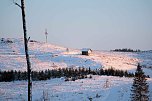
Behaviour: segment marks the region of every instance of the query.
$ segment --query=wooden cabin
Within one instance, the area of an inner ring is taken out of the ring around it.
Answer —
[[[89,56],[92,52],[93,51],[89,48],[83,48],[82,51],[82,55],[86,55]]]

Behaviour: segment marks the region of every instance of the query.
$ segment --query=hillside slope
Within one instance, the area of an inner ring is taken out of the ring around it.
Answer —
[[[59,46],[41,42],[36,41],[32,40],[29,43],[29,50],[30,58],[32,66],[32,70],[40,70],[51,69],[75,67],[82,67],[94,69],[103,68],[110,68],[112,67],[117,69],[126,70],[134,72],[136,68],[137,63],[140,63],[146,67],[150,68],[143,68],[145,74],[152,76],[152,68],[151,70],[152,62],[152,53],[151,51],[135,53],[123,53],[119,52],[101,51],[93,51],[92,55],[87,56],[81,55],[81,50],[77,49],[70,49],[67,52],[67,48]],[[129,101],[130,99],[131,89],[133,78],[120,77],[108,76],[104,76],[92,75],[92,78],[80,79],[74,81],[70,81],[66,82],[64,77],[60,78],[56,78],[48,80],[42,81],[32,81],[32,97],[33,101],[41,101],[45,98],[52,101],[62,101],[63,99],[66,101],[80,101],[78,100],[86,101],[90,101],[91,99],[94,101]],[[26,64],[24,50],[23,39],[15,39],[13,38],[9,39],[3,38],[0,42],[0,70],[17,70],[26,71]],[[27,100],[27,81],[15,81],[11,82],[0,82],[0,101],[20,101]],[[149,89],[150,99],[152,99],[152,79],[148,77],[147,82],[149,85]]]
[[[30,40],[28,46],[29,44],[29,50],[30,58],[32,66],[32,70],[38,70],[53,69],[71,67],[83,67],[88,68],[95,69],[103,67],[106,68],[110,68],[112,67],[118,69],[124,70],[135,71],[137,63],[141,63],[141,64],[149,67],[152,66],[152,51],[146,52],[132,53],[128,53],[104,51],[94,51],[93,49],[92,55],[88,56],[81,55],[81,50],[79,49],[68,49],[69,51],[68,50],[67,52],[67,48],[42,42],[38,42],[33,40]],[[3,70],[18,70],[25,71],[26,69],[26,64],[24,50],[24,46],[23,39],[7,38],[1,38],[0,41],[0,69]],[[145,71],[149,74],[151,74],[152,69],[145,69]]]

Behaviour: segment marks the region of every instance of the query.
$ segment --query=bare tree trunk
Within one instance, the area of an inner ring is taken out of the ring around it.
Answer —
[[[28,101],[32,101],[32,87],[31,74],[31,65],[28,52],[28,45],[27,34],[26,30],[27,32],[26,27],[25,13],[25,11],[24,0],[21,0],[21,4],[22,14],[23,28],[24,33],[24,37],[25,51],[26,58],[27,64],[28,80]]]

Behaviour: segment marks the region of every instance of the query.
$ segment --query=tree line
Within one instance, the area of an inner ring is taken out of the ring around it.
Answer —
[[[134,50],[129,48],[130,49],[124,48],[122,49],[115,49],[111,51],[120,52],[141,52],[141,50],[137,49],[138,50]]]
[[[91,70],[90,68],[86,69],[88,68],[61,68],[57,69],[51,70],[35,71],[32,71],[31,76],[32,74],[32,80],[45,80],[53,78],[57,78],[64,77],[69,78],[73,77],[75,79],[79,79],[86,78],[88,74],[95,75],[100,75],[115,76],[124,77],[122,76],[129,77],[134,77],[134,74],[132,73],[126,72],[128,71],[119,70],[111,68],[107,69],[104,69],[100,68],[102,69]],[[0,69],[0,82],[4,82],[2,81],[8,82],[18,80],[27,80],[27,71],[18,71],[14,70],[6,71],[1,71]]]

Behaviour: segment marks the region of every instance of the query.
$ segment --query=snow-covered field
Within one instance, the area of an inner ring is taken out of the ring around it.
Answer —
[[[76,67],[84,67],[88,68],[90,67],[94,69],[96,68],[100,68],[101,67],[101,63],[97,63],[97,62],[87,58],[85,55],[85,57],[80,55],[80,50],[69,49],[69,52],[66,52],[66,48],[54,45],[41,42],[29,42],[29,48],[30,58],[32,65],[32,70],[42,70],[49,69],[64,68],[73,66]],[[1,61],[0,62],[0,66],[1,70],[26,70],[26,64],[24,52],[23,39],[8,39],[13,41],[13,43],[3,43],[5,42],[0,43],[0,57]],[[5,40],[7,40],[6,38]]]
[[[117,69],[128,70],[135,70],[137,63],[139,62],[144,65],[152,66],[152,52],[129,53],[128,53],[104,51],[97,51],[93,50],[92,55],[88,56],[81,55],[81,49],[68,49],[69,51],[67,52],[67,48],[65,47],[61,47],[56,45],[48,44],[50,43],[37,42],[33,41],[35,42],[29,42],[29,51],[31,59],[32,66],[32,70],[43,70],[47,69],[64,68],[73,66],[76,67],[81,67],[90,68],[94,69],[102,67],[107,68],[112,67]],[[13,38],[9,39],[4,38],[0,43],[0,69],[3,70],[12,70],[10,69],[17,70],[26,70],[26,64],[24,52],[24,48],[23,39],[15,39]],[[12,41],[14,43],[7,43],[8,40]]]
[[[94,101],[129,101],[130,99],[132,80],[131,78],[123,78],[108,76],[93,76],[93,78],[89,79],[90,78],[73,81],[65,82],[63,78],[51,79],[52,80],[42,81],[34,81],[32,90],[33,92],[32,96],[33,101],[43,101],[43,99],[47,99],[50,101],[89,101],[89,99],[92,99]],[[14,82],[1,82],[0,87],[0,101],[25,101],[23,100],[27,101],[27,82],[25,81],[16,81]],[[150,92],[152,95],[152,85],[150,85],[149,90],[150,88]],[[152,79],[148,79],[148,83],[152,83]]]
[[[131,71],[129,72],[134,72],[138,63],[149,67],[152,66],[152,53],[151,51],[135,53],[128,53],[104,51],[97,51],[93,50],[93,53],[89,56],[81,55],[81,49],[68,49],[68,52],[66,47],[62,47],[54,45],[48,43],[38,42],[33,42],[29,42],[29,49],[31,64],[32,66],[32,70],[38,70],[52,69],[72,67],[82,67],[94,69],[101,68],[107,68],[112,67],[117,69],[126,70]],[[45,81],[34,81],[32,89],[33,93],[33,101],[41,101],[44,97],[43,95],[51,101],[89,101],[89,99],[93,99],[93,101],[128,101],[130,96],[130,88],[132,84],[132,78],[123,78],[108,76],[93,76],[93,79],[85,79],[67,82],[65,82],[63,78],[53,79]],[[13,39],[15,38],[8,39],[4,38],[4,39],[0,41],[0,70],[17,70],[26,71],[26,64],[24,50],[23,39]],[[0,101],[22,101],[27,100],[27,81],[17,81],[13,82],[0,82]],[[152,76],[152,68],[143,68],[145,74]],[[150,77],[148,81],[150,85],[150,93],[152,96],[152,80]],[[105,87],[106,81],[108,81],[108,87]],[[7,42],[8,40],[13,42]]]
[[[55,69],[59,68],[76,67],[82,67],[94,69],[100,68],[102,67],[107,68],[112,67],[116,69],[124,70],[128,70],[132,72],[134,72],[138,63],[142,63],[141,64],[149,67],[152,66],[152,51],[146,52],[133,53],[121,52],[99,51],[97,51],[93,50],[92,55],[88,56],[81,55],[81,49],[68,49],[69,50],[68,52],[66,47],[63,47],[42,42],[38,42],[34,41],[35,42],[29,42],[29,48],[30,58],[32,66],[32,70],[38,70]],[[17,70],[26,71],[26,61],[24,53],[24,48],[23,39],[17,39],[13,38],[9,39],[5,38],[4,37],[3,42],[1,38],[0,47],[0,69],[3,70]],[[146,71],[152,78],[152,73],[148,71],[152,71],[152,69],[145,69],[145,73]],[[11,43],[7,42],[8,40],[13,42]]]

